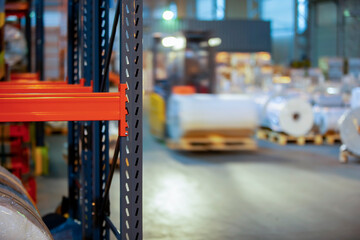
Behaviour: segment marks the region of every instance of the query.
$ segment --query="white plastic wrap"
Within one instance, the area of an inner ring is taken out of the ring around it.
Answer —
[[[340,107],[344,105],[343,98],[341,94],[319,94],[314,96],[314,104],[318,106],[325,107]]]
[[[6,42],[5,56],[6,62],[11,66],[15,65],[17,63],[23,59],[24,59],[27,53],[26,41],[23,33],[17,28],[9,24],[5,24],[5,44]]]
[[[352,91],[351,100],[351,108],[353,109],[359,107],[360,107],[360,87],[356,88],[355,87]]]
[[[167,107],[167,123],[169,136],[173,139],[179,139],[187,133],[193,131],[246,130],[255,130],[258,125],[258,118],[256,105],[250,97],[243,95],[229,95],[196,94],[192,95],[174,95],[170,97]]]
[[[32,202],[28,197],[28,195],[18,179],[16,179],[13,175],[0,166],[0,240],[30,240],[34,239],[45,240],[51,240],[52,236],[43,221]]]
[[[320,134],[324,134],[330,131],[337,132],[339,131],[339,121],[344,114],[344,113],[348,111],[348,109],[344,107],[330,107],[332,108],[315,106],[313,109],[314,113],[314,122],[317,127],[318,127]]]
[[[292,136],[301,136],[305,135],[312,129],[313,125],[313,113],[311,105],[305,100],[298,98],[292,98],[280,96],[271,99],[268,103],[266,107],[266,118],[267,116],[268,127],[275,131],[284,132]]]
[[[259,121],[260,126],[267,126],[266,115],[266,107],[268,103],[272,97],[272,94],[270,93],[260,93],[262,94],[256,93],[258,94],[253,94],[252,97],[256,105],[256,109],[257,109]]]
[[[360,156],[360,107],[352,109],[342,116],[339,122],[340,124],[340,132],[342,143],[346,145],[347,149],[358,156]]]
[[[0,202],[0,239],[3,240],[18,240],[22,239],[27,240],[31,240],[35,239],[40,240],[46,240],[51,239],[48,235],[32,222],[27,218],[27,216],[20,212],[18,208],[13,208],[13,203],[9,202],[3,206]],[[4,202],[1,197],[0,196],[0,201]]]

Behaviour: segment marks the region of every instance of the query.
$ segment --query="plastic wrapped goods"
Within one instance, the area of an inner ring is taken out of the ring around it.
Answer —
[[[314,122],[318,129],[321,134],[324,134],[331,131],[336,132],[340,131],[339,130],[339,121],[344,114],[348,111],[348,109],[343,107],[330,107],[332,108],[315,106],[314,109]]]
[[[318,106],[325,107],[340,107],[344,105],[343,98],[341,94],[319,94],[314,96],[314,104]]]
[[[298,98],[291,98],[282,96],[278,96],[271,99],[268,103],[266,107],[266,116],[268,124],[268,127],[275,131],[282,132],[292,136],[304,136],[312,129],[314,121],[313,120],[313,113],[311,105],[306,101],[302,99]]]
[[[359,107],[360,107],[360,87],[356,88],[355,87],[352,91],[351,100],[350,99],[351,108],[353,109]]]
[[[339,122],[340,124],[340,133],[341,139],[343,144],[345,144],[347,149],[354,154],[355,154],[360,157],[360,107],[349,110],[346,114],[342,116]]]
[[[211,133],[220,133],[232,131],[250,130],[250,133],[254,131],[258,125],[258,117],[256,105],[250,97],[243,95],[230,95],[195,94],[193,95],[174,95],[170,97],[167,107],[167,119],[168,135],[173,139],[179,139],[189,133],[203,131]]]
[[[34,204],[19,180],[5,169],[0,166],[0,240],[17,240],[21,239],[26,240],[30,240],[34,239],[41,240],[51,240],[52,237],[48,229],[42,220]]]

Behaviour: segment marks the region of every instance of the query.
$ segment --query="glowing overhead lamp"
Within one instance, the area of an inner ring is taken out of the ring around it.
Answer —
[[[166,37],[162,39],[162,42],[161,42],[163,46],[167,48],[175,46],[177,42],[177,38],[170,36],[171,37]]]
[[[222,42],[221,38],[217,38],[219,37],[215,38],[210,38],[208,41],[209,46],[211,47],[215,47],[220,46]]]
[[[163,13],[162,17],[164,20],[169,21],[173,19],[174,19],[175,15],[174,12],[170,11],[171,10],[167,10]]]

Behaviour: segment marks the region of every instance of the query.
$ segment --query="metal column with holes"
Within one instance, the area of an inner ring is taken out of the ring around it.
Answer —
[[[81,171],[81,176],[82,190],[81,195],[82,235],[84,239],[92,239],[93,235],[92,228],[93,230],[93,219],[92,215],[93,211],[93,161],[94,148],[93,131],[93,122],[87,121],[82,123],[82,130],[81,134],[82,138],[81,160],[82,164]],[[83,37],[82,40],[82,76],[85,80],[85,86],[91,86],[93,78],[93,18],[94,14],[93,7],[93,0],[81,0],[81,33]]]
[[[93,38],[93,44],[92,48],[93,52],[92,56],[94,69],[93,75],[94,85],[94,92],[100,92],[104,91],[108,93],[109,87],[109,83],[108,76],[105,76],[105,66],[106,52],[111,51],[108,49],[109,23],[109,0],[93,0],[92,4],[93,8]],[[99,213],[103,193],[105,189],[105,185],[109,169],[109,133],[108,131],[109,125],[108,121],[98,121],[93,123],[93,194],[93,210],[95,213]],[[109,230],[106,226],[105,220],[96,214],[93,223],[93,239],[109,239]],[[104,79],[105,81],[105,89],[101,89],[101,84]]]
[[[69,195],[71,203],[71,217],[82,221],[82,239],[96,239],[108,240],[110,236],[110,228],[117,239],[142,239],[142,0],[118,0],[115,17],[116,23],[121,19],[120,57],[121,81],[119,86],[120,98],[118,109],[122,114],[119,123],[119,136],[110,172],[109,171],[109,150],[108,121],[82,122],[80,131],[79,122],[69,123]],[[68,78],[71,85],[77,82],[84,77],[86,86],[90,86],[93,82],[94,92],[109,92],[108,70],[116,31],[115,23],[109,39],[109,0],[77,0],[69,2]],[[112,179],[120,149],[120,229],[119,231],[109,218],[110,212],[108,197]],[[79,136],[81,140],[81,151],[79,151]]]
[[[45,35],[44,28],[44,18],[43,20],[44,12],[44,0],[36,0],[35,4],[36,26],[36,45],[35,43],[36,51],[36,70],[39,74],[40,80],[44,80],[44,33]],[[45,146],[45,137],[44,128],[45,124],[42,122],[38,122],[35,124],[36,132],[36,146],[41,146],[39,147]]]
[[[68,122],[68,168],[69,202],[70,209],[69,210],[70,217],[74,219],[81,220],[80,214],[80,162],[79,139],[80,127],[79,122]],[[79,1],[75,0],[73,1],[68,1],[68,56],[67,60],[68,82],[70,84],[75,84],[79,83],[79,45],[80,41],[79,36]]]
[[[126,83],[128,86],[127,96],[129,100],[127,107],[129,113],[127,117],[128,129],[128,136],[120,139],[120,212],[120,227],[121,239],[142,239],[142,100],[142,19],[142,0],[122,0],[121,15],[120,58],[121,83]]]

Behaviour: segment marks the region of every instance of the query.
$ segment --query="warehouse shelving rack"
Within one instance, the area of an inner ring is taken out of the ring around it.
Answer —
[[[109,41],[109,0],[68,0],[68,83],[75,86],[71,87],[61,84],[54,84],[40,81],[33,85],[34,91],[30,87],[20,83],[17,87],[9,87],[14,93],[0,93],[0,122],[35,121],[39,122],[50,121],[69,121],[68,150],[68,174],[70,209],[69,213],[71,218],[82,222],[82,239],[109,239],[111,230],[117,239],[142,239],[142,0],[118,0],[115,16],[114,27]],[[119,92],[109,93],[108,69],[118,21],[120,18],[120,77]],[[110,219],[109,193],[114,170],[120,152],[120,229],[116,227]],[[112,163],[109,165],[109,138],[108,134],[109,120],[119,120],[119,135]],[[37,67],[41,75],[43,54],[37,45],[38,54]],[[43,0],[35,0],[36,13],[43,14]],[[43,44],[43,25],[36,33],[39,45]],[[93,92],[89,93],[89,87],[93,87]],[[42,22],[41,15],[36,20]]]

